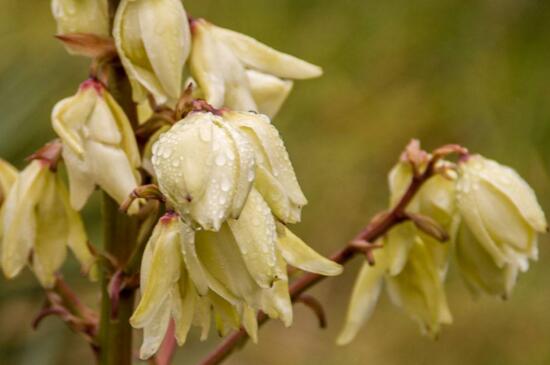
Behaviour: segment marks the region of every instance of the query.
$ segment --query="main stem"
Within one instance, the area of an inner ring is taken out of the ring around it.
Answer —
[[[129,323],[129,319],[133,311],[135,289],[129,288],[121,291],[116,317],[112,317],[112,304],[108,292],[108,288],[112,273],[104,268],[102,280],[102,296],[99,338],[100,352],[100,365],[132,365],[132,329]],[[119,212],[117,203],[105,193],[103,193],[104,246],[103,250],[114,258],[120,264],[124,264],[132,253],[137,237],[137,221]]]
[[[365,229],[358,233],[356,237],[350,242],[361,241],[365,241],[369,243],[373,243],[386,234],[394,226],[408,219],[405,214],[405,209],[415,196],[425,182],[434,175],[434,169],[439,157],[436,157],[431,159],[423,173],[418,176],[414,176],[407,190],[399,202],[391,211],[384,215],[379,219],[375,219],[369,223]],[[216,365],[221,363],[241,344],[246,340],[248,336],[245,330],[241,328],[239,331],[235,332],[229,336],[200,363],[200,365]],[[305,291],[325,279],[327,277],[317,274],[311,273],[307,273],[290,285],[289,290],[291,299],[294,303]],[[331,256],[331,260],[343,265],[350,261],[356,254],[361,253],[351,243],[343,249],[337,252]],[[268,321],[269,317],[261,312],[258,316],[258,323],[261,325]]]
[[[129,319],[133,311],[134,306],[135,288],[128,288],[121,291],[115,317],[113,317],[112,303],[109,296],[108,287],[113,272],[104,267],[102,271],[101,290],[102,297],[99,336],[100,355],[99,360],[99,365],[131,365],[133,357],[132,342],[133,331],[129,323]],[[103,194],[102,214],[103,218],[103,251],[116,260],[117,264],[121,267],[127,263],[136,245],[138,232],[138,222],[136,218],[130,217],[119,211],[119,204],[104,192]],[[136,110],[131,97],[131,89],[126,75],[118,60],[113,60],[108,70],[108,88],[110,92],[124,110],[133,126],[136,122]],[[120,0],[108,0],[110,17],[112,23]]]

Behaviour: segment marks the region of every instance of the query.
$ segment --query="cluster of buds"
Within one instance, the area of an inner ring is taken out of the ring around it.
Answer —
[[[449,261],[453,255],[460,274],[473,295],[487,294],[507,298],[516,282],[518,272],[528,270],[530,260],[537,259],[537,235],[547,231],[546,218],[531,188],[514,170],[478,155],[469,155],[463,151],[463,155],[456,165],[446,161],[438,161],[434,169],[434,174],[427,180],[403,213],[407,220],[395,227],[382,239],[384,248],[374,253],[376,265],[372,266],[365,263],[357,278],[348,310],[346,324],[338,339],[339,344],[349,344],[372,313],[384,285],[392,302],[398,306],[419,323],[423,332],[436,337],[442,325],[452,323],[452,316],[447,301],[444,286]],[[420,172],[427,167],[424,162],[434,157],[425,154],[425,161],[415,161],[408,158],[398,163],[388,176],[391,194],[390,205],[395,208]]]

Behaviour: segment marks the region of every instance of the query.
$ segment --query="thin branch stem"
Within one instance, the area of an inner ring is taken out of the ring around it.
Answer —
[[[409,219],[404,211],[423,185],[428,180],[436,173],[436,164],[442,156],[441,154],[435,154],[429,161],[423,172],[413,177],[408,188],[398,203],[388,212],[379,214],[360,232],[348,244],[345,248],[337,252],[331,256],[331,260],[343,265],[347,263],[358,254],[364,254],[365,250],[358,250],[356,246],[351,243],[361,241],[373,243],[382,237],[394,226]],[[247,332],[242,329],[231,334],[200,363],[200,365],[216,365],[221,363],[237,348],[247,339]],[[296,302],[305,291],[324,280],[327,276],[311,273],[306,273],[290,285],[289,291],[292,302]],[[264,313],[260,312],[258,316],[258,324],[262,325],[269,319]]]

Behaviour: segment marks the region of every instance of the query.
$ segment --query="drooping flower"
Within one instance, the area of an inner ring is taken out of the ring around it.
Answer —
[[[306,79],[320,76],[322,72],[321,68],[294,57],[275,50],[248,36],[216,26],[202,19],[193,20],[191,28],[193,43],[190,59],[191,74],[196,81],[204,98],[212,105],[217,108],[226,107],[241,111],[259,111],[271,115],[275,114],[288,94],[292,85],[282,80],[289,79]],[[273,98],[269,100],[265,97],[269,94]]]
[[[70,205],[68,194],[60,176],[51,171],[47,162],[39,160],[34,160],[18,175],[7,197],[4,207],[3,222],[5,229],[2,246],[2,267],[5,274],[9,279],[15,277],[30,260],[30,265],[43,287],[52,287],[55,282],[55,274],[65,260],[67,247],[71,249],[81,264],[84,272],[89,272],[92,277],[96,275],[94,265],[95,259],[89,250],[83,224],[79,215]]]
[[[131,126],[124,112],[102,84],[93,80],[88,80],[81,85],[76,95],[60,101],[53,110],[52,115],[53,128],[63,141],[63,156],[69,176],[71,205],[78,211],[83,207],[96,185],[100,186],[104,190],[118,203],[122,203],[138,185],[141,180],[137,169],[140,165],[140,156]]]
[[[191,37],[186,13],[181,0],[122,0],[117,10],[113,33],[120,58],[132,84],[134,100],[139,103],[146,99],[147,92],[151,93],[159,104],[169,103],[174,104],[181,95],[183,67],[189,55],[191,47]]]
[[[508,296],[514,284],[518,271],[526,271],[529,267],[529,259],[536,260],[538,255],[537,234],[547,231],[547,221],[532,189],[514,170],[478,155],[475,155],[460,163],[457,190],[457,202],[463,221],[459,233],[456,250],[457,259],[462,275],[469,287],[474,293],[485,292],[493,295]]]
[[[51,5],[53,15],[57,23],[57,33],[63,35],[67,34],[82,33],[93,34],[99,36],[108,37],[110,33],[109,17],[108,10],[108,4],[107,0],[52,0]]]
[[[384,248],[375,253],[376,266],[364,264],[356,280],[348,309],[345,325],[340,334],[337,342],[342,345],[347,344],[353,340],[360,329],[372,314],[384,285],[392,302],[403,310],[412,318],[418,322],[423,332],[436,337],[442,324],[452,323],[452,317],[448,306],[444,289],[444,282],[454,237],[443,244],[417,227],[413,221],[406,221],[392,228],[383,240]],[[446,231],[454,231],[458,220],[455,201],[455,176],[445,177],[438,174],[428,179],[405,209],[410,214],[414,214],[429,218]],[[411,163],[400,161],[389,173],[390,199],[391,209],[401,200],[413,178]]]
[[[286,262],[302,269],[327,275],[335,275],[341,272],[340,266],[318,255],[283,226],[276,228],[276,224],[260,194],[252,189],[239,220],[229,219],[218,232],[206,231],[194,231],[174,213],[169,213],[160,220],[147,246],[142,263],[141,280],[142,298],[131,320],[132,326],[144,329],[144,341],[141,351],[141,358],[148,358],[158,350],[171,318],[175,321],[177,342],[183,345],[190,327],[193,323],[203,327],[202,339],[206,338],[210,322],[210,308],[213,308],[214,320],[219,334],[224,335],[230,330],[244,327],[253,340],[257,342],[257,311],[261,310],[271,317],[280,319],[288,326],[292,321],[292,308],[288,291],[288,278],[286,272]]]

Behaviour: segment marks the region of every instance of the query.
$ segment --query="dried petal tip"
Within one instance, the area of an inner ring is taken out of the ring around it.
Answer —
[[[65,43],[68,53],[93,57],[92,54],[97,54],[99,46],[98,40],[106,40],[110,35],[110,30],[108,8],[108,4],[107,0],[52,0],[51,5],[52,12],[57,24],[57,29],[58,37]],[[93,47],[91,43],[96,43]]]
[[[70,53],[81,55],[86,57],[98,59],[103,58],[111,58],[116,56],[116,50],[113,39],[106,38],[92,34],[80,33],[72,33],[68,34],[61,34],[54,36],[63,43]]]
[[[57,165],[61,158],[62,148],[62,144],[60,140],[55,140],[49,143],[48,143],[41,148],[36,152],[31,155],[26,159],[27,161],[38,160],[45,164],[49,166],[50,170],[55,172],[57,169]]]

